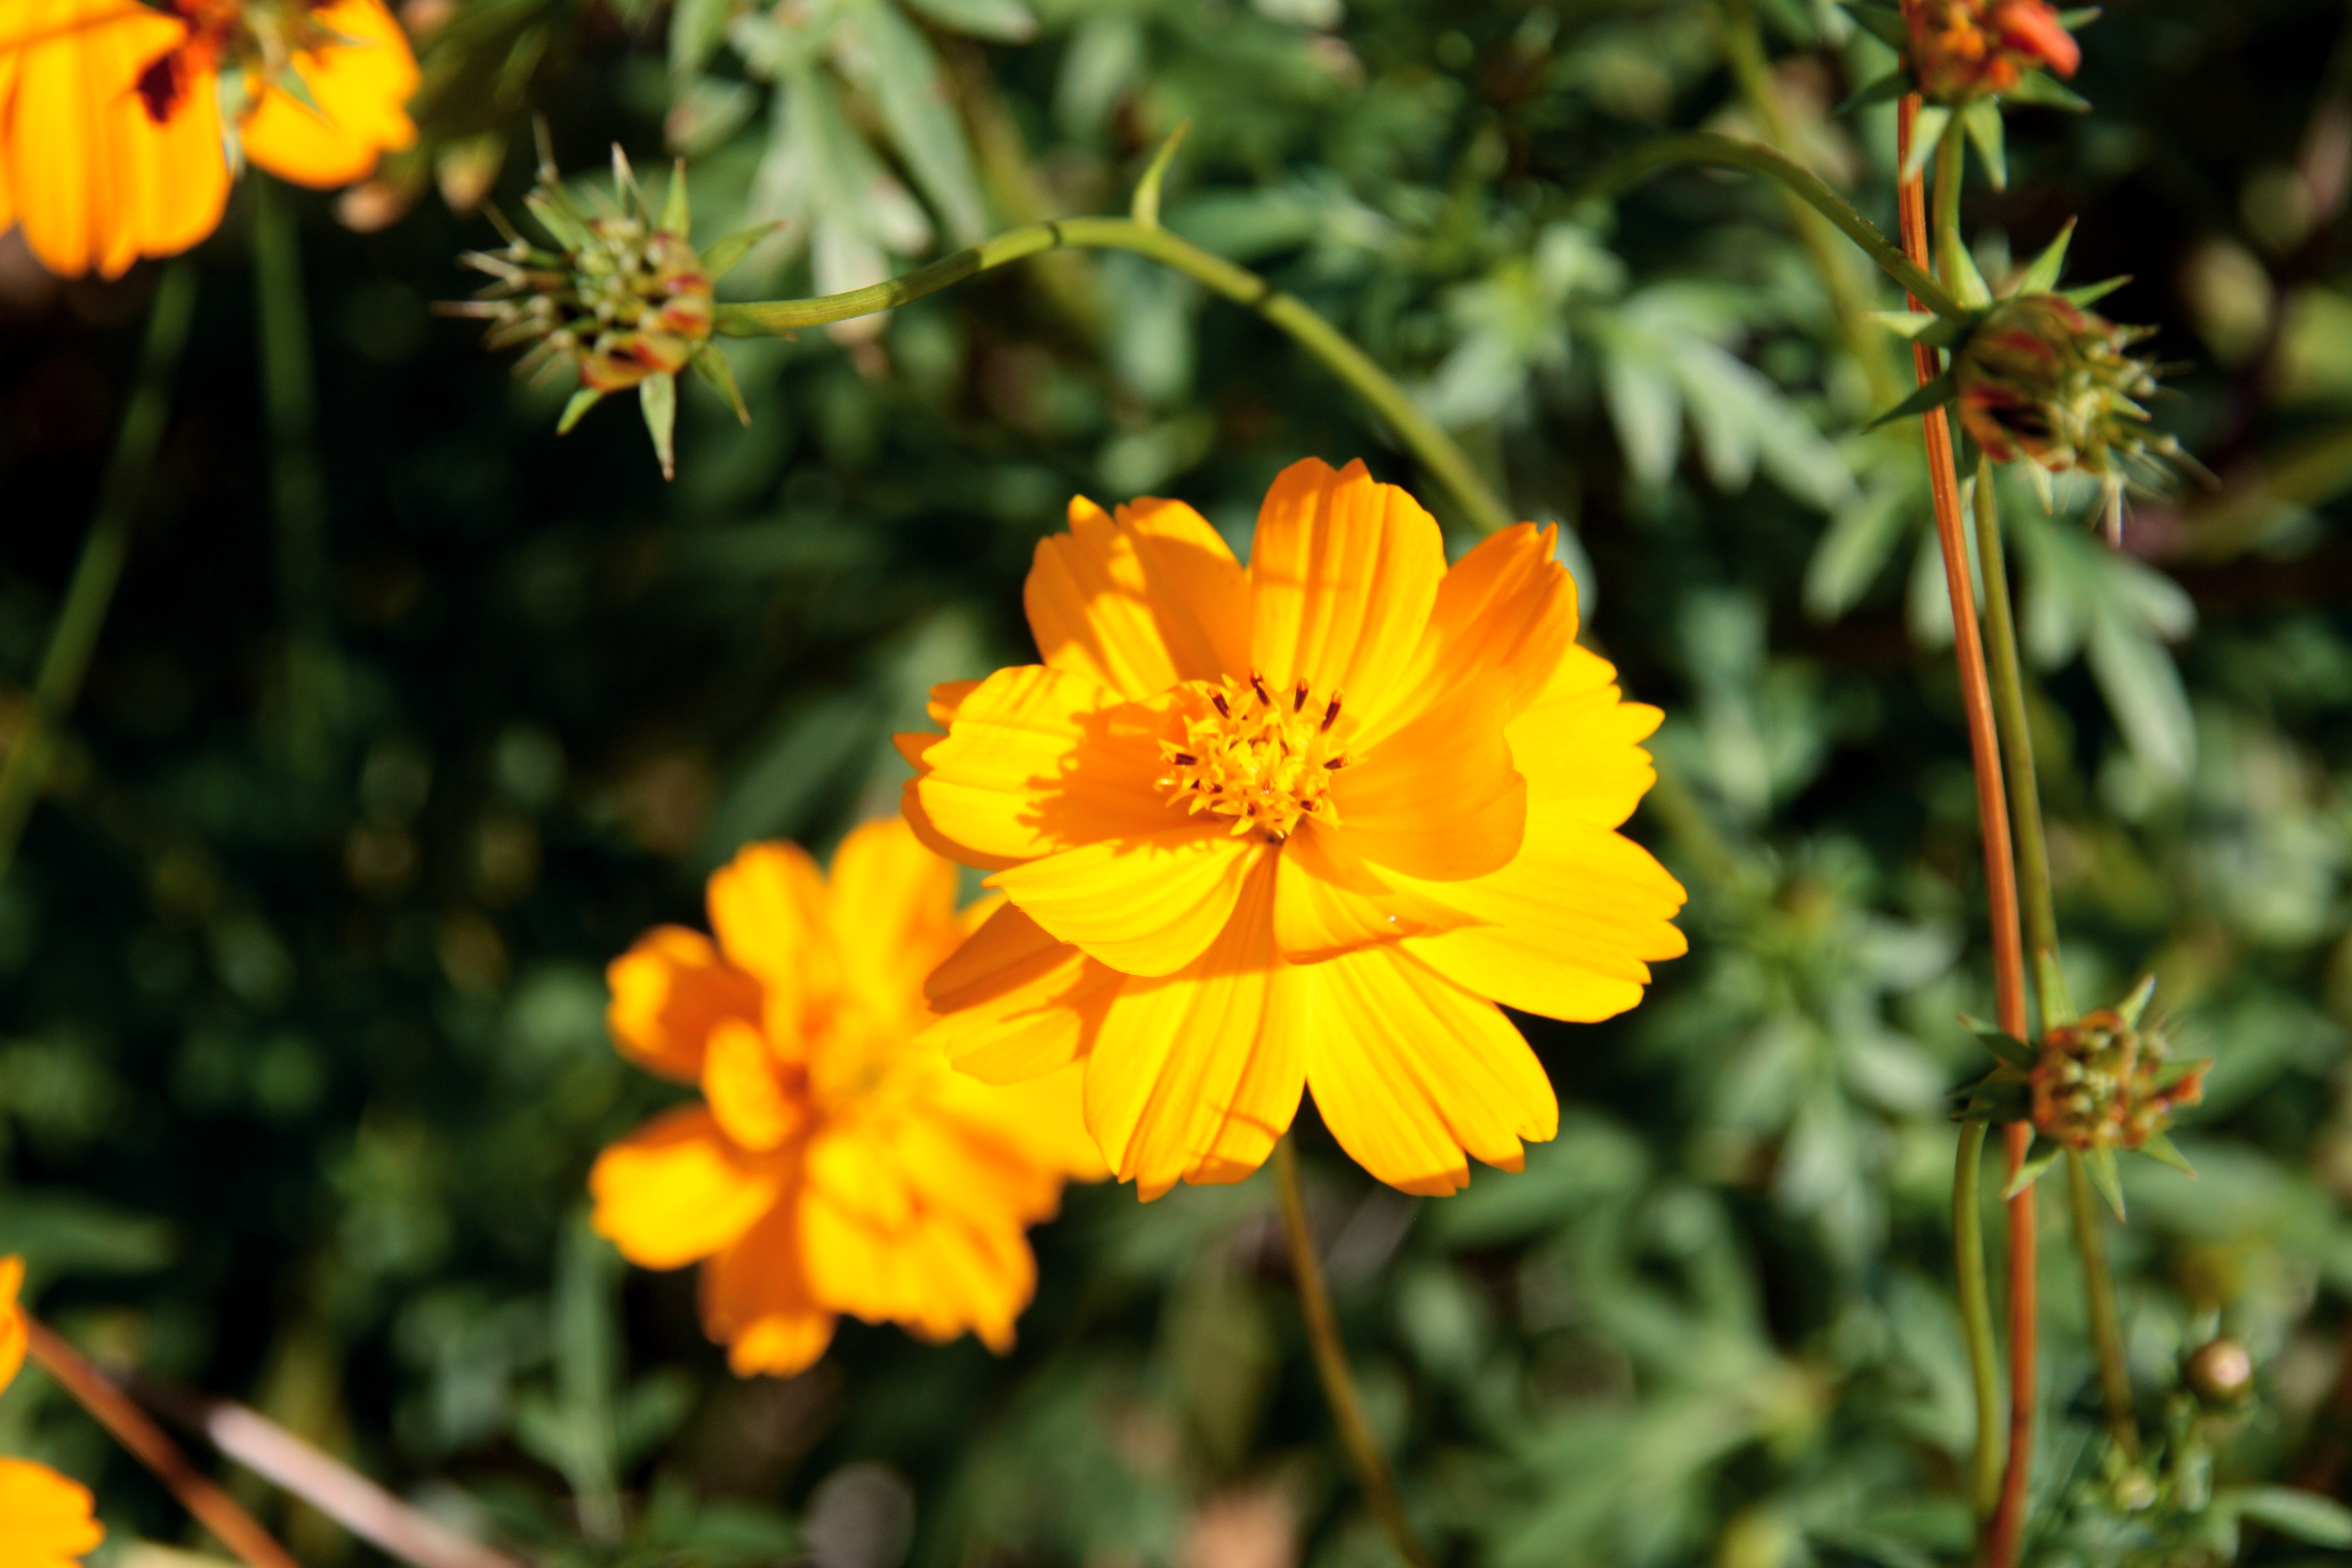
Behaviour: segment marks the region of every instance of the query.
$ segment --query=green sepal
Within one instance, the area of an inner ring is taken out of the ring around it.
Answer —
[[[2037,1053],[2028,1045],[1996,1026],[1963,1014],[1958,1020],[1999,1059],[2010,1066],[2022,1069],[2031,1068],[2038,1060]]]
[[[1947,285],[1963,304],[1982,310],[1993,303],[1991,290],[1966,244],[1956,233],[1939,237]]]
[[[1940,349],[1950,349],[1966,336],[1974,322],[1969,318],[1948,318],[1931,311],[1874,311],[1866,313],[1867,319],[1910,341],[1923,342]]]
[[[606,395],[601,390],[583,387],[574,392],[567,403],[559,419],[556,434],[560,437],[569,433],[583,416]]]
[[[1146,228],[1158,228],[1161,189],[1166,172],[1178,150],[1192,128],[1192,121],[1188,118],[1178,125],[1160,145],[1135,187],[1131,203],[1131,216],[1136,223]]]
[[[616,195],[624,199],[625,207],[651,226],[651,210],[642,187],[635,178],[633,167],[618,142],[612,146],[613,174]]]
[[[2164,1133],[2156,1133],[2140,1145],[2139,1152],[2192,1179],[2196,1178],[2198,1173]]]
[[[1868,3],[1864,0],[1847,0],[1845,8],[1859,26],[1890,47],[1899,50],[1906,49],[1909,43],[1908,27],[1900,11],[1891,7]]]
[[[666,193],[659,230],[685,241],[690,235],[690,214],[685,159],[677,159]]]
[[[780,220],[744,230],[718,240],[700,253],[704,272],[714,283],[739,264],[752,248],[784,226]]]
[[[309,84],[289,62],[272,75],[271,84],[295,100],[312,114],[324,121],[328,118],[318,103]]]
[[[2061,292],[2061,297],[2079,307],[2085,307],[2097,301],[2129,282],[2134,275],[2125,274]]]
[[[728,400],[741,425],[748,429],[752,424],[751,416],[729,362],[723,353],[711,344],[706,343],[694,349],[689,362],[698,375]]]
[[[1855,90],[1835,109],[1835,114],[1843,115],[1899,98],[1911,89],[1911,76],[1907,69],[1898,68]]]
[[[2117,1162],[2113,1149],[2099,1148],[2085,1152],[2083,1157],[2094,1186],[2105,1200],[2119,1223],[2126,1222],[2126,1205],[2120,1184]]]
[[[1920,415],[1948,403],[1957,395],[1957,384],[1951,373],[1947,371],[1922,385],[1900,403],[1872,420],[1863,427],[1864,433],[1901,418]]]
[[[2103,15],[2103,8],[2098,6],[2086,6],[2062,10],[2057,15],[2057,21],[2061,26],[2071,32],[2089,25],[2098,19]]]
[[[2030,1154],[2006,1186],[2002,1194],[2004,1201],[2014,1198],[2032,1186],[2064,1152],[2063,1146],[2053,1143]]]
[[[2152,973],[2142,977],[2128,996],[2119,1003],[2116,1010],[2127,1027],[2137,1028],[2157,987],[2157,978]]]
[[[559,190],[551,184],[532,190],[524,196],[524,204],[533,216],[567,252],[577,252],[586,247],[591,238],[588,230]]]
[[[1940,104],[1927,104],[1920,109],[1915,120],[1909,154],[1899,171],[1899,181],[1906,183],[1920,176],[1952,118],[1952,110]]]
[[[2049,245],[2033,260],[2020,277],[2014,293],[2018,295],[2037,295],[2053,291],[2063,270],[2064,259],[2078,221],[2071,217]]]
[[[2088,100],[2042,71],[2029,71],[2022,74],[2018,83],[2003,95],[2011,101],[2053,107],[2077,112],[2087,112],[2093,107]]]
[[[1995,190],[2005,190],[2007,182],[2002,118],[1998,101],[1989,97],[1971,101],[1960,113],[1961,123],[1982,161],[1991,185]]]
[[[667,480],[675,479],[674,435],[676,416],[677,389],[674,375],[666,373],[650,375],[639,384],[641,409]]]

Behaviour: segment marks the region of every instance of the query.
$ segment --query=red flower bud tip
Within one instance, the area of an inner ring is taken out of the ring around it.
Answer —
[[[1933,102],[1952,105],[2015,89],[2026,70],[2043,67],[2070,78],[2080,65],[2080,48],[2046,0],[1921,0],[1907,8],[1913,70],[1921,93]]]

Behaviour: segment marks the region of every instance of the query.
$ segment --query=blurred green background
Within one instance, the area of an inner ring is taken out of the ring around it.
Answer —
[[[28,1256],[43,1310],[93,1350],[255,1405],[424,1501],[550,1561],[1288,1567],[1388,1562],[1331,1439],[1291,1297],[1270,1188],[1072,1191],[1013,1356],[847,1324],[825,1362],[793,1381],[733,1381],[695,1322],[691,1276],[627,1271],[578,1224],[595,1151],[678,1092],[625,1067],[604,1037],[602,965],[653,921],[699,921],[700,879],[749,838],[830,844],[858,816],[890,810],[927,687],[1030,658],[1019,580],[1069,497],[1181,496],[1243,545],[1267,479],[1298,456],[1362,457],[1466,531],[1353,398],[1266,324],[1130,256],[1061,254],[992,274],[874,322],[730,347],[755,427],[689,386],[670,486],[625,402],[552,437],[566,386],[527,387],[428,304],[471,289],[456,253],[497,242],[479,202],[519,212],[538,114],[566,171],[688,158],[699,237],[786,219],[721,294],[774,298],[865,282],[1017,221],[1118,209],[1155,145],[1190,118],[1164,208],[1171,228],[1276,279],[1350,331],[1464,441],[1520,515],[1559,522],[1593,636],[1667,720],[1656,744],[1670,777],[1631,826],[1689,885],[1692,946],[1633,1016],[1593,1028],[1526,1023],[1566,1102],[1558,1142],[1439,1202],[1379,1188],[1303,1118],[1311,1199],[1373,1417],[1446,1561],[1480,1566],[1920,1564],[1964,1556],[1968,1387],[1948,1289],[1949,1086],[1979,1069],[1958,1012],[1990,1015],[1973,808],[1914,425],[1854,435],[1908,369],[1893,341],[1844,331],[1771,188],[1683,172],[1601,206],[1579,195],[1612,156],[1669,127],[1759,133],[1725,44],[1760,26],[1773,103],[1798,153],[1891,225],[1891,112],[1832,110],[1890,62],[1826,5],[1615,0],[406,0],[427,72],[420,147],[345,196],[244,185],[196,268],[197,315],[120,593],[52,784],[0,894],[0,1248]],[[2157,410],[2223,484],[2135,502],[2121,555],[2021,491],[2008,499],[2074,993],[2103,999],[2153,968],[2175,1039],[2217,1066],[2178,1137],[2200,1181],[2137,1162],[2116,1253],[2132,1354],[2154,1419],[2184,1350],[2223,1329],[2253,1351],[2262,1407],[2215,1430],[2221,1477],[2352,1482],[2352,13],[2338,0],[2123,0],[2083,37],[2088,116],[2014,112],[2007,191],[1969,195],[1980,264],[1996,280],[2079,214],[2070,282],[2131,273],[2102,310],[2150,323],[2177,393]],[[157,274],[60,286],[0,242],[0,733],[13,729],[95,498]],[[2186,1548],[2105,1546],[2079,1292],[2054,1194],[2046,1198],[2042,1561],[2204,1563]],[[0,1403],[0,1451],[47,1456],[98,1486],[113,1542],[191,1540],[173,1504],[33,1374]],[[313,439],[263,413],[259,324],[308,325]],[[256,292],[253,216],[263,195],[295,214],[301,289]],[[256,1487],[247,1494],[311,1568],[380,1560]]]

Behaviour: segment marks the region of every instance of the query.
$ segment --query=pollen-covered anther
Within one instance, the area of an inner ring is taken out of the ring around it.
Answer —
[[[1155,784],[1171,800],[1190,814],[1210,813],[1231,818],[1234,836],[1256,832],[1268,843],[1283,843],[1306,818],[1336,827],[1339,818],[1330,795],[1335,775],[1353,761],[1341,742],[1342,698],[1337,693],[1320,701],[1303,679],[1286,689],[1273,687],[1255,671],[1246,681],[1187,681],[1175,714],[1181,739],[1161,739],[1162,770]]]

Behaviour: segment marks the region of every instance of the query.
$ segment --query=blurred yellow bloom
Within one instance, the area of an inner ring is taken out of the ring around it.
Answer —
[[[371,172],[382,153],[411,145],[415,132],[404,106],[419,78],[405,36],[378,0],[0,0],[0,230],[16,222],[43,265],[63,276],[119,276],[137,259],[184,251],[218,226],[233,175],[224,115],[245,158],[289,181],[320,188],[349,183]]]
[[[1071,503],[1069,532],[1041,542],[1026,587],[1027,616],[1046,662],[937,689],[931,710],[947,733],[900,739],[917,770],[904,809],[926,841],[994,875],[1010,900],[929,984],[945,1018],[931,1033],[963,1069],[991,1082],[1016,1081],[1084,1059],[1087,1120],[1113,1171],[1152,1198],[1177,1182],[1237,1181],[1263,1162],[1310,1086],[1330,1131],[1373,1174],[1408,1191],[1444,1194],[1467,1183],[1465,1153],[1508,1170],[1557,1129],[1557,1101],[1542,1068],[1495,1001],[1559,1019],[1595,1021],[1637,1003],[1654,961],[1681,954],[1681,888],[1646,852],[1615,832],[1655,776],[1640,744],[1661,715],[1620,700],[1611,666],[1577,647],[1574,583],[1553,560],[1553,534],[1523,524],[1487,540],[1448,571],[1438,526],[1403,490],[1310,458],[1279,475],[1263,506],[1246,569],[1199,514],[1177,501],[1140,500],[1110,517],[1084,499]]]
[[[42,1465],[0,1457],[0,1568],[72,1568],[75,1557],[100,1545],[105,1532],[93,1518],[91,1494],[83,1487]],[[26,1331],[18,1299],[24,1271],[21,1258],[0,1258],[0,1389],[5,1389],[20,1368],[26,1354]]]
[[[703,1321],[739,1373],[791,1374],[819,1358],[842,1311],[943,1342],[970,1330],[1001,1352],[1035,1285],[1024,1227],[1055,1213],[1065,1179],[1105,1173],[1083,1124],[1076,1071],[1005,1089],[959,1074],[919,1036],[934,1016],[921,994],[924,975],[963,940],[973,921],[954,913],[955,873],[896,821],[861,826],[838,849],[829,883],[800,848],[784,843],[751,846],[710,879],[707,903],[717,942],[679,926],[652,930],[610,968],[610,1026],[620,1049],[648,1069],[702,1087],[705,1103],[667,1113],[603,1152],[591,1175],[597,1228],[639,1265],[672,1268],[700,1259]]]

